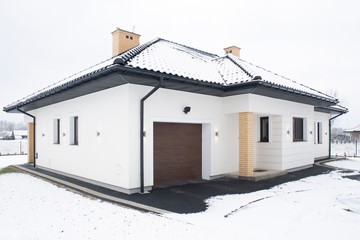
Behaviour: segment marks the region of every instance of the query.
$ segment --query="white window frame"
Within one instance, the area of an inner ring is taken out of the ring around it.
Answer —
[[[303,116],[295,115],[294,114],[291,118],[292,132],[291,130],[292,134],[292,142],[306,142],[308,140],[307,129],[308,129],[307,124],[307,118]],[[302,140],[298,140],[294,141],[294,118],[299,118],[303,119],[303,138]]]

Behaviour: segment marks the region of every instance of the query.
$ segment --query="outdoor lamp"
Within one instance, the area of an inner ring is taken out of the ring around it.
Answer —
[[[190,112],[191,108],[190,106],[186,106],[183,110],[184,113],[187,114]]]

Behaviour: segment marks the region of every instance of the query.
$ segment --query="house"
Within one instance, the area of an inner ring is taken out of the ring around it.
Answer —
[[[248,62],[239,57],[240,48],[233,46],[226,49],[223,57],[159,38],[139,46],[140,35],[118,29],[113,32],[113,57],[49,88],[4,107],[4,111],[11,113],[24,113],[29,124],[29,156],[34,159],[34,166],[74,177],[129,194],[151,190],[155,186],[195,179],[212,179],[234,171],[244,177],[252,176],[255,169],[268,169],[292,171],[312,166],[315,159],[327,158],[329,154],[330,119],[346,113],[347,109],[337,105],[337,99]]]
[[[360,125],[357,125],[357,126],[350,129],[344,130],[345,133],[349,133],[350,135],[350,140],[353,141],[357,139],[358,141],[360,138]]]

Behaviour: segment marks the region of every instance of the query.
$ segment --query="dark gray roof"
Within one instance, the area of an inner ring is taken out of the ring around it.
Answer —
[[[160,77],[164,78],[164,88],[173,89],[217,96],[227,96],[252,92],[256,94],[310,104],[316,106],[324,106],[328,107],[337,104],[338,100],[328,95],[255,65],[232,55],[228,55],[220,57],[216,55],[169,41],[158,38],[109,59],[54,84],[42,90],[4,107],[4,111],[11,112],[19,108],[23,110],[29,110],[105,89],[127,83],[131,83],[154,86]]]

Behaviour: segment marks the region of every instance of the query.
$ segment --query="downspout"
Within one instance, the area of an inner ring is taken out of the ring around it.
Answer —
[[[163,86],[163,77],[160,77],[160,82],[146,95],[141,99],[140,104],[140,193],[144,194],[144,104],[145,100],[158,90],[159,88]]]
[[[33,166],[35,169],[36,165],[36,131],[35,133],[36,127],[36,117],[26,112],[21,110],[22,109],[17,108],[18,111],[32,118],[33,118]]]
[[[331,121],[336,118],[344,114],[345,113],[341,113],[329,119],[329,155],[328,157],[330,160],[331,156]]]

